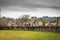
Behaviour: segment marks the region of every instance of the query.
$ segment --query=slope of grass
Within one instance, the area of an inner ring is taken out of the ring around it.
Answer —
[[[56,32],[45,32],[33,31],[24,31],[12,30],[0,30],[0,40],[60,40],[60,33]]]

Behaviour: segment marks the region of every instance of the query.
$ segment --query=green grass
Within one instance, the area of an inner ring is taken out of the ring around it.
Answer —
[[[58,32],[45,32],[33,31],[25,31],[13,30],[0,30],[0,40],[60,40],[60,33]]]

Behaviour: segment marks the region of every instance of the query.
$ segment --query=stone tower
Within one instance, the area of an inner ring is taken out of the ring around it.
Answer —
[[[57,20],[57,26],[59,26],[60,28],[60,17],[58,17]]]

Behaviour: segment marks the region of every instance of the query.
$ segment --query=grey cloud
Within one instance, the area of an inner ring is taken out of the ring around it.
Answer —
[[[53,8],[60,9],[60,0],[0,0],[0,7],[5,7],[9,8],[10,6],[15,7],[16,6],[18,7],[29,8],[26,10],[32,9],[30,10],[34,10],[34,8]],[[21,9],[17,9],[15,8],[15,9],[13,8],[12,10],[19,10]],[[10,7],[10,9],[11,9],[11,8]]]
[[[7,10],[14,11],[18,11],[21,12],[19,11],[24,12],[28,12],[33,11],[37,11],[36,8],[17,8],[12,7],[8,8],[2,8],[2,10],[4,10],[9,11]]]

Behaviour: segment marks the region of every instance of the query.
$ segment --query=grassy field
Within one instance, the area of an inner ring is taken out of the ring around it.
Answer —
[[[33,31],[24,31],[12,30],[0,30],[0,40],[60,40],[60,33],[56,32],[45,32]]]

